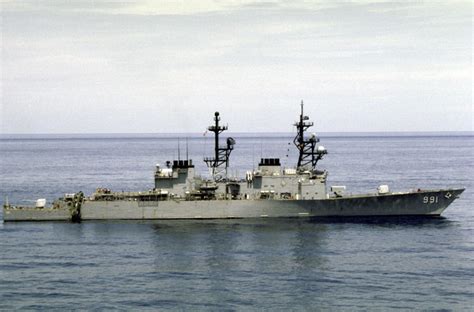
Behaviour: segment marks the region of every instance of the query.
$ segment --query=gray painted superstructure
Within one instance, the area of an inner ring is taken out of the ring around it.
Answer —
[[[74,221],[89,220],[136,219],[210,219],[235,218],[300,217],[369,216],[389,216],[412,215],[435,216],[440,215],[465,189],[422,190],[394,193],[389,191],[387,186],[380,186],[378,192],[373,194],[345,195],[345,187],[334,185],[329,193],[326,188],[327,171],[316,170],[317,163],[328,152],[318,144],[319,140],[315,135],[305,136],[306,130],[313,125],[303,113],[303,104],[299,121],[295,123],[297,133],[294,143],[299,152],[298,165],[292,169],[283,169],[278,158],[261,159],[257,170],[247,171],[244,179],[227,179],[227,169],[231,152],[235,144],[235,139],[228,138],[224,147],[219,146],[219,134],[228,129],[219,125],[219,113],[215,113],[215,124],[207,129],[215,134],[215,157],[204,159],[211,170],[211,178],[204,178],[196,174],[192,159],[169,161],[162,167],[157,165],[155,173],[155,184],[153,190],[141,192],[113,192],[107,189],[99,189],[89,197],[84,197],[82,193],[70,194],[55,201],[52,207],[23,207],[4,204],[4,221],[20,221],[69,220]]]

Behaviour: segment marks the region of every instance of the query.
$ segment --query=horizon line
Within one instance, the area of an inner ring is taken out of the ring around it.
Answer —
[[[87,136],[102,135],[107,136],[128,135],[126,136],[135,135],[182,135],[205,136],[207,131],[203,132],[101,132],[67,133],[69,132],[61,133],[0,133],[0,138],[10,137],[41,136]],[[369,136],[372,135],[385,135],[389,136],[398,135],[445,135],[470,136],[474,136],[474,130],[461,131],[453,130],[449,130],[447,131],[325,131],[317,132],[317,134],[325,136],[330,135],[346,136],[363,135]],[[276,136],[277,135],[291,135],[295,132],[269,132],[261,131],[253,132],[249,131],[237,132],[228,131],[227,134],[242,135],[253,135],[260,134]]]

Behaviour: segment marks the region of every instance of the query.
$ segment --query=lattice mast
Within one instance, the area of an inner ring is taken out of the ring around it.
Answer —
[[[299,154],[297,168],[300,171],[310,170],[315,171],[317,163],[321,158],[322,160],[323,155],[327,154],[327,150],[322,146],[316,146],[319,140],[313,132],[308,139],[304,135],[308,128],[312,127],[314,123],[309,121],[309,116],[304,116],[303,107],[304,105],[302,100],[301,102],[301,112],[300,116],[299,121],[294,124],[297,129],[297,134],[294,139],[293,143],[298,148]]]
[[[219,180],[223,178],[227,178],[227,169],[229,165],[229,158],[235,144],[235,140],[231,137],[227,138],[225,147],[219,147],[219,134],[227,130],[229,127],[219,125],[220,118],[219,116],[219,112],[215,112],[215,116],[214,118],[215,124],[208,127],[208,131],[214,132],[215,143],[214,146],[214,157],[208,157],[204,158],[204,161],[207,165],[210,170],[212,176],[214,180]],[[223,172],[226,176],[222,177]]]

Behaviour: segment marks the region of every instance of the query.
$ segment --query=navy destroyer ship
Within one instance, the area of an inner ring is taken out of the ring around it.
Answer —
[[[86,196],[81,192],[68,194],[54,201],[48,208],[45,199],[38,199],[35,206],[16,206],[5,202],[3,214],[4,221],[63,221],[100,220],[203,219],[262,218],[279,218],[304,217],[308,218],[329,217],[412,216],[439,216],[465,189],[459,188],[429,190],[421,189],[403,192],[391,192],[387,185],[380,185],[375,193],[354,195],[346,193],[345,186],[326,186],[328,171],[318,169],[317,164],[327,154],[327,150],[319,143],[319,138],[314,134],[308,134],[308,129],[314,125],[304,113],[302,102],[299,119],[294,125],[296,129],[296,135],[293,142],[298,152],[297,166],[290,168],[283,168],[278,158],[261,158],[257,168],[246,172],[245,178],[229,178],[227,173],[231,154],[237,141],[232,138],[227,138],[224,145],[220,145],[220,135],[229,128],[221,124],[220,114],[216,112],[214,116],[214,124],[206,129],[214,134],[214,155],[203,159],[210,170],[209,178],[196,174],[192,159],[167,161],[164,166],[157,165],[154,177],[154,188],[148,191],[136,192],[114,192],[105,188],[99,188],[92,195]]]

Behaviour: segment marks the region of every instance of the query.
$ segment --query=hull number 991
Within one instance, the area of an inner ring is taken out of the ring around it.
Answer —
[[[431,204],[438,203],[439,199],[438,200],[438,196],[424,196],[423,199],[423,203],[426,204]]]

